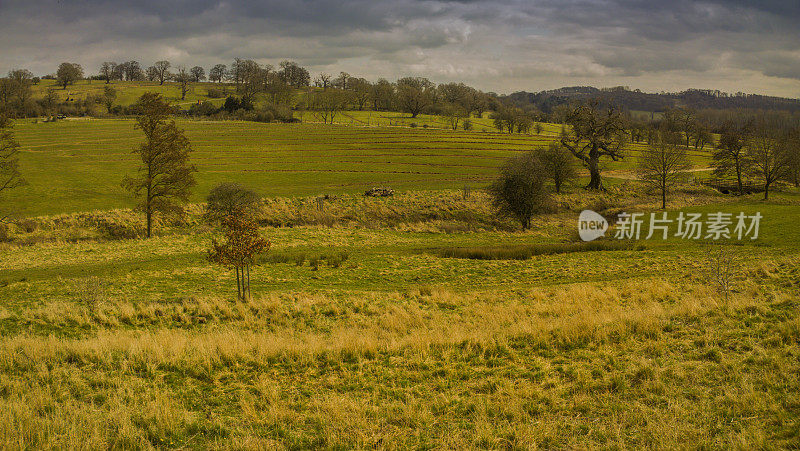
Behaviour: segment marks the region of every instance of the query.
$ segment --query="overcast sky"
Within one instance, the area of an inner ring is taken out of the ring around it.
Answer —
[[[437,82],[462,81],[489,92],[508,93],[519,90],[536,91],[574,85],[612,86],[625,85],[651,92],[704,88],[800,98],[800,0],[744,1],[528,0],[487,1],[349,0],[329,1],[143,0],[105,1],[95,0],[0,0],[0,71],[25,67],[40,75],[52,73],[61,61],[80,62],[88,73],[96,73],[101,62],[136,59],[145,67],[162,58],[174,64],[210,66],[240,57],[273,64],[290,58],[307,67],[312,73],[344,71],[373,80],[382,77],[393,80],[401,76],[425,76]]]

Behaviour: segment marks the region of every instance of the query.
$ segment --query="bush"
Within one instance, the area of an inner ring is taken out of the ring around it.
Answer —
[[[113,240],[132,239],[139,238],[141,235],[140,231],[134,227],[129,225],[117,222],[104,218],[98,218],[96,222],[96,228],[109,239]]]
[[[214,99],[218,98],[222,98],[226,96],[226,94],[224,90],[217,88],[209,88],[207,92],[207,96],[210,98]]]
[[[199,104],[192,104],[188,110],[188,114],[194,116],[210,116],[216,113],[218,109],[214,104],[208,101],[204,101]]]
[[[546,176],[538,159],[534,154],[530,153],[508,160],[501,169],[500,177],[490,186],[489,191],[493,198],[494,205],[500,213],[514,218],[521,223],[523,230],[530,228],[532,216],[537,213],[542,213],[552,209],[552,203],[550,196],[545,187]]]
[[[471,120],[467,119],[465,119],[462,126],[464,131],[469,131],[473,129],[473,125]]]

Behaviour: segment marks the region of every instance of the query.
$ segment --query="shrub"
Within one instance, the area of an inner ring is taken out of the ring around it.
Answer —
[[[199,104],[195,104],[191,105],[188,111],[188,114],[194,116],[210,116],[216,113],[218,109],[214,104],[208,101],[204,101]]]
[[[537,213],[542,213],[551,209],[551,199],[545,187],[546,176],[538,159],[532,152],[508,160],[501,169],[501,173],[498,179],[490,186],[489,191],[493,198],[494,204],[500,213],[514,218],[521,223],[523,230],[530,228],[532,216]]]
[[[226,96],[226,94],[224,90],[217,88],[209,88],[207,92],[207,96],[210,98],[214,99],[218,98],[222,98]]]
[[[98,218],[96,222],[96,228],[108,238],[113,240],[130,239],[140,238],[141,234],[140,231],[135,227],[124,224],[123,223],[115,222],[105,218]]]

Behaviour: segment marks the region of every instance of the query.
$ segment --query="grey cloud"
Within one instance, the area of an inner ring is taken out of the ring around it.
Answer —
[[[800,96],[797,55],[800,48],[800,3],[781,1],[712,0],[656,2],[636,0],[543,0],[461,1],[429,0],[258,1],[212,0],[34,1],[4,0],[0,2],[0,71],[26,66],[38,73],[52,72],[60,61],[76,60],[92,71],[104,60],[136,59],[145,64],[166,57],[177,63],[209,65],[242,56],[273,64],[284,58],[294,58],[314,71],[343,70],[372,78],[423,75],[441,81],[462,79],[484,89],[506,92],[518,89],[534,90],[579,83],[603,85],[622,83],[656,90],[679,79],[689,87],[713,87],[715,80],[731,85],[737,80],[745,84],[735,90]]]

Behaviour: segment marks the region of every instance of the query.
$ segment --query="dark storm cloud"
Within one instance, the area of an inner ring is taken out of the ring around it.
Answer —
[[[543,0],[465,1],[411,0],[276,1],[162,0],[126,1],[32,1],[0,0],[0,71],[25,66],[38,73],[52,72],[61,60],[79,61],[92,73],[103,60],[137,59],[146,65],[164,57],[176,64],[209,65],[243,56],[274,64],[285,58],[296,59],[314,72],[343,70],[372,78],[422,74],[438,81],[463,80],[485,89],[506,92],[518,89],[535,90],[573,84],[615,85],[624,84],[654,90],[702,87],[769,93],[796,97],[800,95],[800,8],[799,2],[730,0],[726,1]]]

